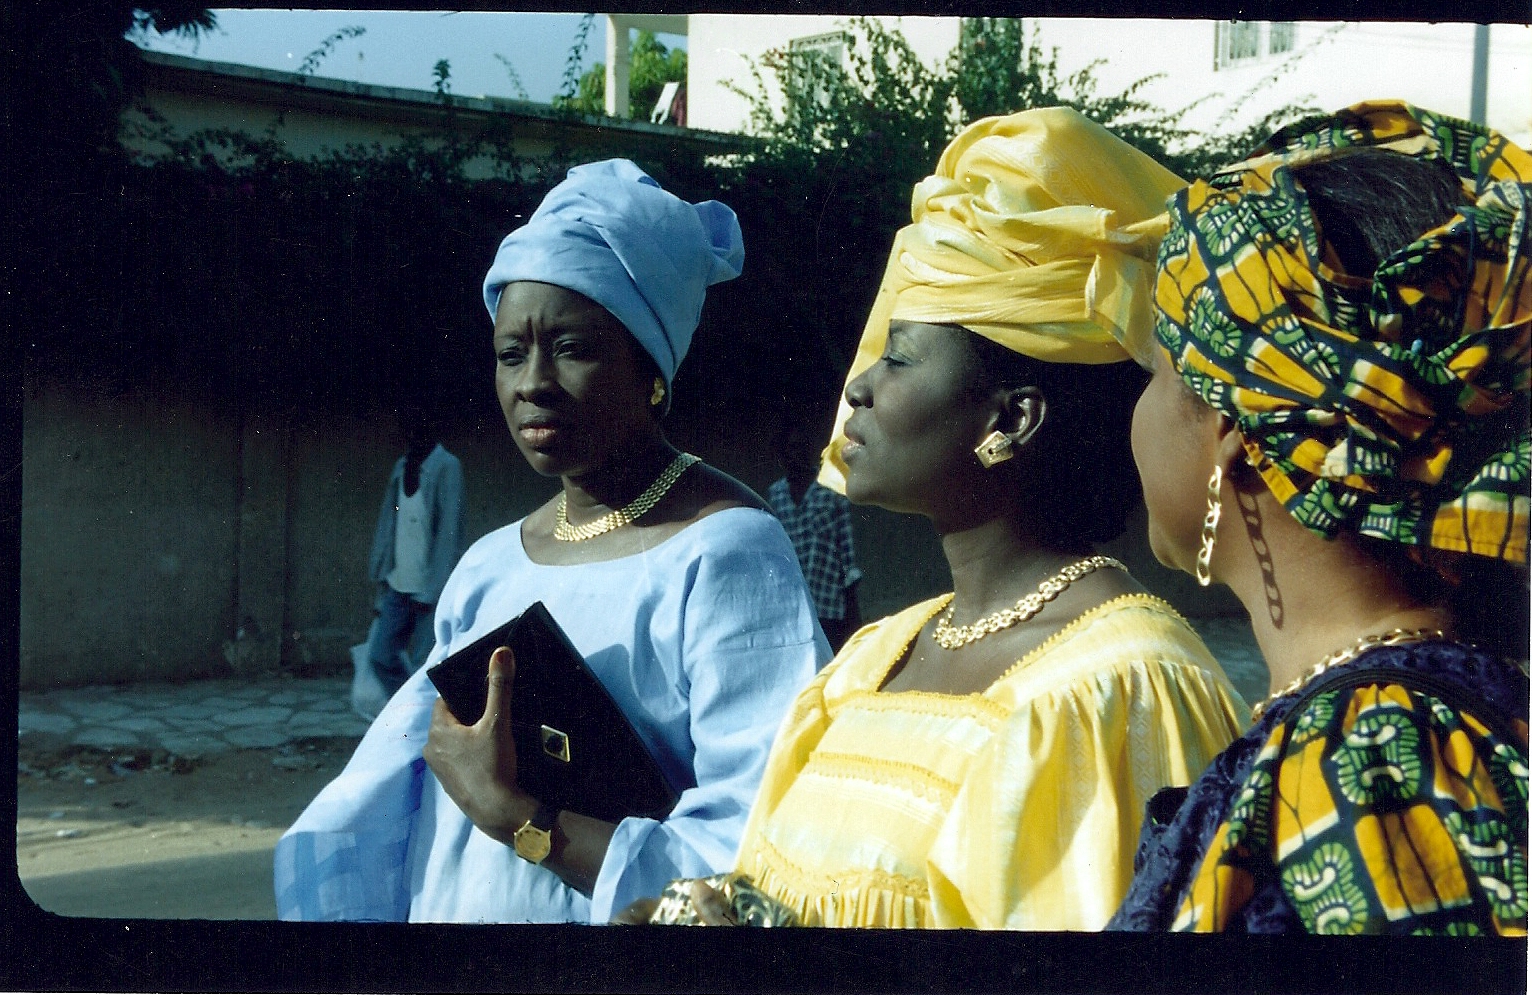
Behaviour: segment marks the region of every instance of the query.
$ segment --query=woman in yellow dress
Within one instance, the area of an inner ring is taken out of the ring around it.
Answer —
[[[677,881],[660,900],[630,906],[621,921],[791,923],[807,925],[1095,930],[1104,924],[1128,886],[1144,802],[1162,786],[1188,783],[1243,725],[1247,711],[1200,640],[1169,605],[1145,592],[1115,560],[1095,555],[1092,544],[1116,536],[1139,498],[1128,446],[1128,415],[1146,376],[1133,362],[1149,345],[1153,264],[1166,196],[1185,185],[1173,174],[1071,109],[1053,108],[982,120],[959,134],[913,196],[913,223],[899,232],[850,374],[820,480],[855,501],[929,517],[940,535],[955,590],[862,628],[799,697],[777,735],[732,875],[708,885]]]

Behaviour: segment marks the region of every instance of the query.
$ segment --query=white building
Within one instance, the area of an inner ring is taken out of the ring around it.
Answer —
[[[1060,73],[1066,75],[1096,62],[1097,95],[1112,94],[1147,76],[1157,76],[1139,94],[1164,109],[1185,110],[1185,124],[1193,129],[1233,129],[1255,122],[1267,112],[1295,102],[1332,110],[1366,99],[1396,98],[1467,119],[1481,112],[1485,121],[1524,146],[1532,146],[1532,25],[1399,22],[1247,22],[1195,20],[1036,18],[1043,47],[1058,49]],[[832,52],[847,21],[839,16],[694,14],[687,19],[688,53],[687,126],[724,132],[745,130],[749,106],[725,84],[752,89],[751,62],[773,48],[810,47]],[[879,20],[900,30],[927,64],[938,65],[957,44],[961,21],[954,17],[887,17]],[[1475,107],[1475,53],[1484,57],[1482,108]]]

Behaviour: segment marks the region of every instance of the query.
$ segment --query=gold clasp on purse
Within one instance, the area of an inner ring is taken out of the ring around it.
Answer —
[[[568,734],[542,724],[540,735],[542,749],[548,755],[566,763],[570,763],[569,741]]]

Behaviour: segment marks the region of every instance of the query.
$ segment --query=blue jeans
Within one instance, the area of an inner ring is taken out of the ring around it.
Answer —
[[[410,653],[412,638],[423,620],[429,628],[434,606],[414,600],[410,595],[399,592],[384,582],[376,606],[378,616],[370,630],[367,655],[370,665],[391,696],[419,666],[423,658]],[[401,651],[410,662],[407,670],[400,660]]]

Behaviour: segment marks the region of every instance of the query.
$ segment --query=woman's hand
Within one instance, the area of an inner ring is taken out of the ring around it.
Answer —
[[[517,782],[517,755],[512,733],[509,690],[516,674],[514,655],[508,647],[500,647],[491,655],[488,668],[488,691],[484,714],[471,726],[458,722],[440,698],[436,701],[423,757],[449,797],[481,832],[510,846],[516,830],[534,816],[538,802],[521,790]]]
[[[688,897],[698,920],[694,925],[721,926],[733,926],[739,924],[723,894],[700,879],[686,882]],[[613,918],[612,923],[622,925],[640,925],[649,923],[661,901],[657,898],[646,898],[635,901]]]
[[[442,700],[436,701],[423,757],[448,796],[481,832],[507,846],[514,846],[514,833],[534,817],[540,803],[519,787],[517,755],[512,732],[511,695],[515,672],[514,654],[508,647],[499,647],[491,656],[488,669],[488,691],[484,714],[471,727],[458,722]],[[586,895],[591,895],[616,825],[562,809],[553,830],[553,851],[540,865]]]
[[[658,905],[658,898],[643,898],[635,901],[614,916],[611,924],[624,925],[640,925],[647,924]]]
[[[689,893],[702,925],[717,926],[734,926],[738,924],[730,907],[722,893],[700,880],[691,882]]]

